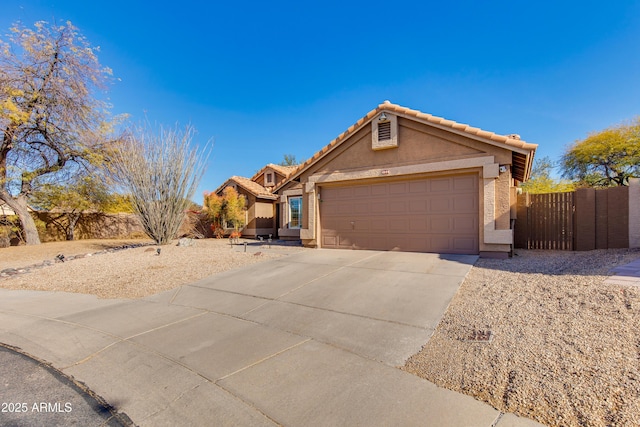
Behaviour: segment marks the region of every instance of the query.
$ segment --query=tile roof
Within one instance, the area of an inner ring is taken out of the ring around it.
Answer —
[[[297,170],[298,166],[299,165],[288,166],[273,164],[271,163],[266,166],[273,169],[287,177],[296,170]]]
[[[272,194],[270,190],[255,182],[248,178],[239,176],[232,176],[222,185],[214,192],[217,193],[220,191],[231,181],[235,182],[238,185],[248,191],[255,196],[263,198],[276,199],[277,195]]]
[[[522,152],[534,152],[539,145],[533,144],[520,140],[520,136],[515,134],[507,135],[501,135],[491,132],[429,114],[394,104],[389,101],[385,101],[369,112],[310,158],[298,166],[297,168],[290,176],[297,175],[309,166],[322,157],[368,123],[382,111],[388,111],[398,115],[413,118],[443,128],[448,128],[455,131],[482,138],[496,145],[503,145],[505,148]],[[532,155],[530,161],[528,155],[526,155],[528,165],[525,165],[525,169],[522,173],[522,178],[528,178],[531,169]]]
[[[271,163],[269,163],[258,171],[251,179],[254,180],[262,174],[266,170],[264,169],[270,168],[274,170],[287,178],[295,171],[296,171],[299,165],[292,166],[288,166],[278,165]]]

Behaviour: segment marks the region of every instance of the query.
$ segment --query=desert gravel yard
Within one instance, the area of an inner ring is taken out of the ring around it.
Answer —
[[[516,251],[518,255],[508,260],[480,259],[472,269],[453,300],[433,336],[420,352],[407,362],[404,369],[446,388],[464,393],[486,402],[502,411],[515,413],[551,426],[640,426],[640,288],[603,284],[611,268],[640,258],[638,250],[599,250],[586,252],[537,251]]]
[[[149,240],[85,240],[45,243],[40,245],[0,248],[0,271],[25,267],[47,260],[53,262],[57,254],[82,257],[69,262],[57,262],[42,268],[33,268],[31,272],[10,277],[0,277],[0,288],[71,292],[96,295],[100,298],[141,298],[178,287],[224,271],[284,256],[289,253],[306,249],[298,246],[275,244],[270,248],[266,242],[262,245],[254,241],[248,241],[248,249],[246,253],[242,244],[231,246],[228,239],[202,239],[193,241],[193,246],[176,246],[177,241],[170,245],[156,246]],[[145,246],[121,250],[113,250],[124,246],[141,244]],[[156,248],[161,248],[161,254],[157,255]]]

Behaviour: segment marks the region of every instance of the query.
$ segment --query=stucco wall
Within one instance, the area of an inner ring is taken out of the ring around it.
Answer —
[[[512,199],[511,195],[512,179],[511,172],[512,152],[508,149],[400,117],[398,121],[398,147],[381,150],[372,150],[372,125],[365,125],[338,146],[328,155],[318,161],[301,174],[300,183],[310,186],[305,191],[304,202],[304,212],[312,202],[308,193],[329,180],[334,184],[344,179],[343,184],[353,183],[357,180],[378,180],[423,178],[443,173],[465,173],[474,172],[479,175],[479,196],[480,252],[509,252]],[[319,236],[317,205],[315,209],[316,218],[310,218],[310,213],[304,216],[302,233],[303,242],[314,246]],[[485,176],[487,163],[492,164],[492,174]],[[506,166],[506,170],[499,173],[499,166]]]

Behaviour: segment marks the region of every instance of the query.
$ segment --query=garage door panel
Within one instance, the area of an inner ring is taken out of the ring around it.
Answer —
[[[467,176],[465,177],[458,177],[453,180],[453,190],[457,191],[461,191],[474,192],[477,190],[477,182],[476,177],[472,176]]]
[[[370,205],[370,210],[371,212],[376,214],[387,213],[388,211],[388,205],[386,201],[382,201],[378,202],[371,202]]]
[[[356,232],[367,232],[371,231],[371,225],[372,221],[367,219],[360,219],[354,222],[356,223],[351,228]]]
[[[322,230],[322,246],[328,248],[367,249],[454,253],[477,253],[479,236],[478,175],[463,175],[369,185],[358,185],[350,187],[323,188],[321,192],[323,201],[320,205]]]
[[[433,233],[449,233],[452,231],[451,218],[444,216],[432,216],[428,218],[428,222],[429,226],[428,230]]]
[[[345,215],[352,214],[354,209],[353,210],[353,205],[350,203],[346,203],[338,205],[337,214],[341,215]]]
[[[420,193],[427,193],[429,188],[428,183],[427,181],[417,181],[413,182],[409,182],[409,192],[413,194]]]
[[[410,219],[409,222],[409,231],[412,233],[425,233],[429,231],[429,227],[428,220],[425,218],[419,218],[415,219]]]
[[[407,193],[407,184],[405,183],[395,183],[389,185],[389,194],[392,195],[399,195],[397,194],[403,195]]]
[[[430,247],[436,252],[451,252],[452,250],[449,237],[444,236],[442,237],[433,237],[430,239]]]
[[[369,196],[371,191],[371,187],[367,186],[358,186],[360,187],[355,187],[354,194],[355,197],[364,197]]]
[[[434,198],[429,200],[429,213],[440,213],[453,211],[452,210],[451,198]]]
[[[452,184],[450,179],[434,179],[430,180],[430,191],[434,193],[437,193],[450,192]]]
[[[468,252],[475,250],[476,243],[474,239],[468,238],[452,238],[453,244],[452,250],[459,252]]]
[[[358,203],[354,204],[354,213],[359,214],[366,214],[370,212],[370,210],[369,203]]]
[[[384,233],[389,231],[388,221],[386,219],[382,218],[383,219],[376,219],[371,221],[371,231],[375,233]]]
[[[389,205],[389,212],[394,214],[403,213],[408,211],[407,207],[408,201],[407,202],[403,201],[396,201],[394,202],[390,202]]]
[[[467,212],[471,213],[476,211],[476,204],[477,204],[473,198],[466,196],[462,196],[453,198],[453,212]]]
[[[471,233],[477,231],[477,221],[471,218],[465,217],[456,217],[452,219],[453,223],[453,227],[450,231],[460,234],[461,233]]]
[[[373,196],[378,196],[387,195],[388,193],[388,185],[386,184],[377,184],[379,185],[375,185],[371,186],[371,190],[370,194]]]
[[[424,200],[411,200],[409,203],[409,212],[412,214],[426,214],[428,205],[427,200],[423,199]]]

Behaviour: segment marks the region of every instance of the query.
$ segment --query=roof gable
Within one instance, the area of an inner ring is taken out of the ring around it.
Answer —
[[[253,195],[260,198],[265,198],[274,200],[278,197],[276,195],[272,194],[270,190],[255,182],[248,178],[239,176],[232,176],[221,185],[215,192],[217,194],[224,190],[230,183],[234,183],[247,191]]]
[[[519,135],[501,135],[464,124],[442,118],[404,107],[386,101],[369,112],[328,144],[303,163],[290,175],[289,179],[277,187],[276,191],[292,179],[296,178],[303,172],[324,157],[365,126],[369,124],[374,118],[384,111],[388,111],[401,117],[420,122],[450,132],[458,134],[492,145],[512,151],[513,155],[513,177],[520,181],[526,181],[530,176],[534,153],[537,148],[537,144],[533,144],[520,140]]]
[[[295,171],[296,171],[299,165],[293,166],[288,166],[278,165],[270,163],[265,166],[255,173],[251,180],[255,181],[259,179],[259,177],[269,169],[271,169],[286,179]]]

